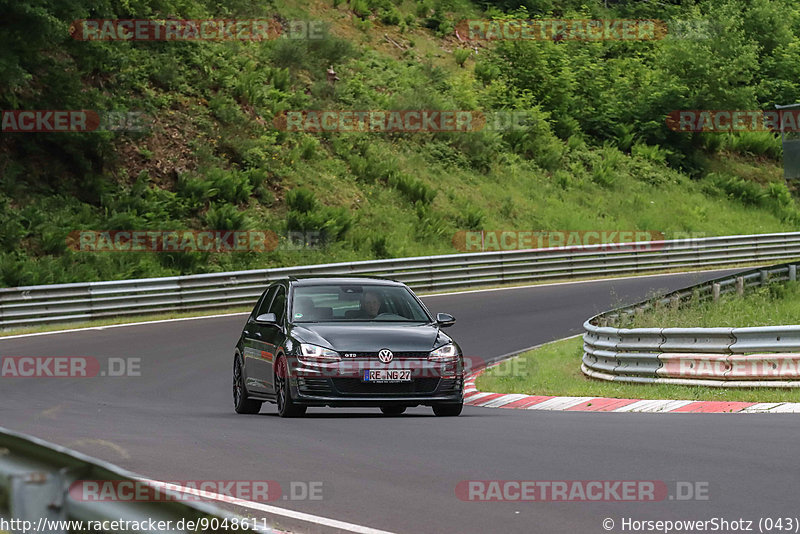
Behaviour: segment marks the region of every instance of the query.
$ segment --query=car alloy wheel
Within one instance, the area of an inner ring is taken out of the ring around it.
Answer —
[[[287,361],[285,356],[280,356],[278,360],[275,379],[276,391],[276,398],[278,413],[281,417],[295,417],[303,415],[306,411],[306,407],[295,404],[292,398],[289,383],[289,374]]]
[[[237,352],[234,359],[233,376],[233,390],[234,408],[237,413],[242,414],[258,414],[263,402],[249,400],[244,382],[244,376],[241,358]]]

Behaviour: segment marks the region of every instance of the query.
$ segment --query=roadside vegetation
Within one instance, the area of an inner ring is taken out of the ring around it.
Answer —
[[[0,109],[84,109],[146,112],[155,121],[145,133],[1,134],[0,149],[0,286],[118,279],[454,252],[453,235],[460,230],[647,230],[671,236],[693,233],[712,235],[795,230],[800,222],[796,193],[782,182],[780,139],[770,133],[722,134],[676,133],[665,127],[665,114],[678,109],[762,109],[800,100],[800,6],[788,0],[704,0],[668,5],[629,1],[543,0],[472,2],[465,0],[337,0],[274,3],[266,0],[0,0],[6,24],[0,39]],[[283,111],[306,109],[518,110],[527,114],[528,126],[523,130],[458,133],[289,133],[274,128],[273,119]],[[324,39],[280,39],[258,42],[154,42],[76,41],[68,35],[72,20],[109,18],[238,18],[323,21]],[[66,238],[73,230],[157,230],[270,230],[276,232],[324,232],[325,247],[294,250],[287,245],[265,253],[92,253],[70,250]],[[652,42],[461,42],[453,30],[461,19],[504,18],[648,18],[688,22],[693,31]],[[340,81],[326,78],[331,65]]]
[[[667,327],[738,327],[800,324],[800,283],[793,282],[785,283],[776,282],[748,291],[744,295],[726,294],[722,295],[717,303],[709,300],[679,308],[666,307],[648,311],[635,317],[631,327],[636,328]]]
[[[668,399],[779,402],[800,402],[800,388],[733,388],[695,387],[659,384],[624,384],[587,378],[579,369],[583,354],[582,337],[576,337],[544,345],[508,361],[480,376],[476,383],[479,390],[503,393],[522,393],[534,395],[584,396],[645,399]],[[649,311],[637,317],[632,327],[735,327],[798,324],[800,320],[800,283],[774,283],[747,292],[743,295],[722,295],[718,303],[704,302],[676,309],[670,308]]]

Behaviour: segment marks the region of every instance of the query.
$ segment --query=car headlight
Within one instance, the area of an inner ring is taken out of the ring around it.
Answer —
[[[301,350],[300,359],[303,361],[313,363],[322,363],[337,362],[341,360],[340,356],[337,352],[327,348],[311,344],[301,343],[300,346]]]
[[[429,360],[436,361],[443,361],[456,359],[458,356],[458,352],[456,346],[453,344],[448,344],[430,352],[429,356]]]

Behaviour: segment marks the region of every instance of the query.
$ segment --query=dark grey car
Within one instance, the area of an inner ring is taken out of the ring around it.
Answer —
[[[235,350],[233,374],[233,392],[236,413],[258,413],[264,401],[275,402],[282,417],[303,415],[309,406],[360,407],[378,407],[386,414],[400,415],[409,406],[430,405],[437,416],[458,416],[463,405],[464,362],[461,348],[441,330],[456,321],[450,314],[440,314],[434,319],[424,305],[408,287],[396,281],[374,278],[290,278],[273,283],[266,289],[248,318]]]

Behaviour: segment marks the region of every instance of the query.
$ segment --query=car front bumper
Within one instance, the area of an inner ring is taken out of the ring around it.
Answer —
[[[289,360],[293,364],[289,383],[293,399],[297,404],[308,406],[383,406],[394,404],[407,406],[453,404],[463,402],[464,379],[463,374],[463,362],[460,358],[446,361],[432,361],[417,358],[395,361],[387,365],[368,359],[363,359],[316,365],[301,362],[296,359]],[[366,370],[391,368],[411,370],[411,382],[367,382],[362,379]]]

